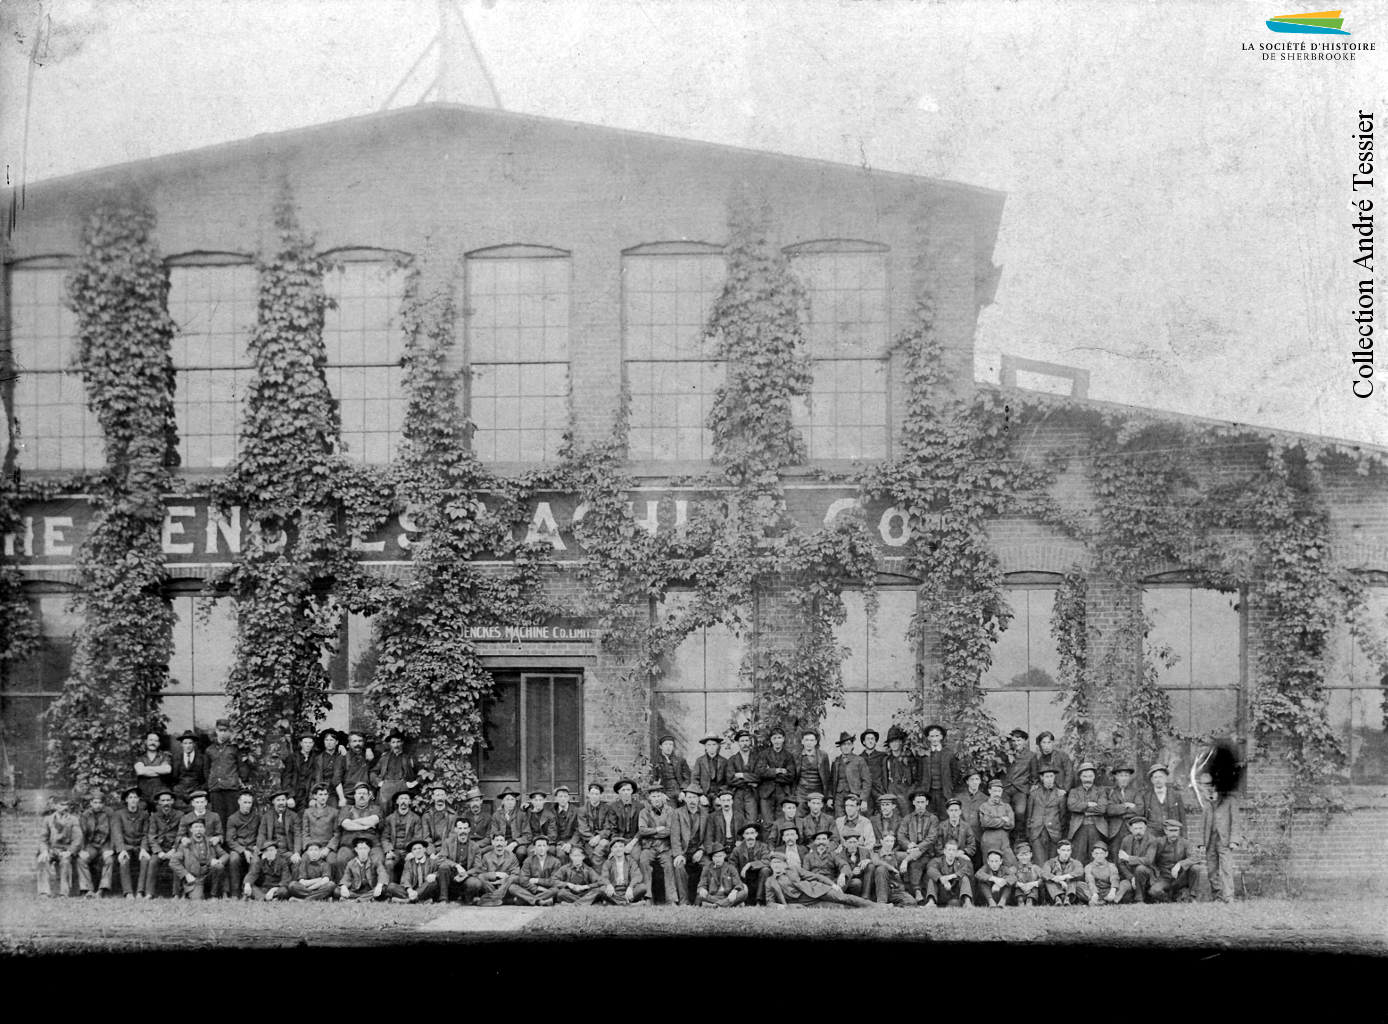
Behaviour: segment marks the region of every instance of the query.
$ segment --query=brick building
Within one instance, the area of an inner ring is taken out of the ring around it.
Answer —
[[[954,183],[495,111],[438,105],[396,111],[73,175],[31,185],[4,251],[6,336],[5,467],[32,479],[99,468],[100,432],[72,367],[73,315],[64,307],[64,275],[79,247],[82,203],[104,188],[129,181],[151,194],[170,281],[182,481],[195,482],[225,470],[236,454],[238,404],[251,370],[244,344],[257,310],[253,255],[274,245],[273,206],[282,180],[291,181],[301,222],[338,264],[328,277],[327,380],[341,407],[343,439],[352,456],[379,465],[392,459],[403,419],[398,255],[419,253],[428,237],[466,254],[459,306],[465,310],[457,354],[472,370],[463,399],[480,457],[504,475],[553,458],[572,411],[580,437],[599,438],[611,427],[622,381],[631,393],[632,512],[646,529],[678,529],[690,496],[670,482],[709,468],[708,411],[722,371],[701,339],[703,322],[724,278],[728,196],[748,182],[770,201],[780,245],[810,297],[805,334],[816,375],[811,407],[796,410],[811,462],[786,475],[787,502],[796,521],[814,527],[857,498],[857,486],[831,477],[895,454],[905,394],[901,356],[888,348],[913,308],[913,273],[929,276],[947,373],[959,394],[973,390],[973,329],[999,278],[991,256],[1005,197]],[[588,751],[622,764],[648,751],[658,734],[672,731],[688,756],[704,731],[726,729],[754,685],[739,672],[747,639],[713,627],[690,637],[652,686],[631,692],[586,622],[479,634],[478,645],[498,684],[479,770],[485,788],[581,783]],[[0,679],[4,748],[22,789],[42,784],[42,711],[62,687],[76,626],[65,606],[90,509],[79,495],[25,507],[21,532],[6,539],[5,556],[18,562],[49,642],[44,654]],[[1244,728],[1251,673],[1249,613],[1236,594],[1198,587],[1174,564],[1150,575],[1140,592],[1158,644],[1169,644],[1179,659],[1161,672],[1183,733]],[[164,707],[172,729],[208,728],[222,712],[236,629],[226,602],[198,595],[208,572],[236,552],[243,523],[218,519],[204,500],[170,495],[163,540],[178,623]],[[983,682],[999,726],[1062,732],[1051,611],[1061,573],[1086,554],[1078,543],[1036,520],[998,520],[991,529],[1016,615]],[[932,655],[905,640],[918,595],[895,554],[909,536],[907,520],[884,503],[864,510],[882,542],[880,609],[870,628],[860,594],[847,594],[845,707],[830,709],[823,731],[886,729],[917,687],[931,686]],[[1368,802],[1388,784],[1380,670],[1345,626],[1331,664],[1331,718],[1351,753],[1351,791]],[[1388,607],[1388,517],[1381,477],[1358,477],[1350,465],[1332,479],[1335,558],[1368,578],[1378,619]],[[335,689],[329,723],[342,729],[361,720],[373,659],[369,620],[349,615],[330,667]],[[574,496],[550,494],[535,503],[534,528],[561,561],[582,554],[571,532]],[[1087,442],[1085,417],[1061,412],[1020,424],[1034,450],[1067,450]],[[397,519],[361,544],[362,557],[384,573],[408,564],[409,522]],[[1056,500],[1080,505],[1091,498],[1077,463],[1058,477]],[[925,253],[917,251],[921,218],[929,222]],[[1079,397],[1075,406],[1123,412]],[[755,613],[772,623],[774,600]],[[1093,619],[1105,620],[1101,590]]]

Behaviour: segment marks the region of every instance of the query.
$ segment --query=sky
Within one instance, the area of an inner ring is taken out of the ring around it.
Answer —
[[[996,381],[1000,353],[1087,368],[1091,398],[1388,445],[1388,352],[1369,399],[1352,396],[1353,306],[1361,278],[1351,201],[1371,197],[1388,226],[1388,172],[1373,189],[1350,190],[1359,110],[1375,112],[1375,146],[1388,147],[1388,0],[1345,8],[1345,42],[1377,44],[1348,62],[1265,60],[1259,43],[1325,40],[1271,33],[1264,19],[1302,11],[1283,2],[1167,2],[798,2],[458,0],[482,60],[505,109],[956,180],[1008,193],[993,260],[1004,268],[993,304],[980,314],[976,378]],[[400,86],[394,105],[416,103],[438,70],[432,53],[411,77],[407,73],[441,26],[438,0],[0,0],[0,147],[11,184],[377,111]],[[491,106],[492,94],[451,14],[447,98]]]

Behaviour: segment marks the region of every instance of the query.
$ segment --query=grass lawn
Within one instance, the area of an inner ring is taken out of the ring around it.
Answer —
[[[1114,947],[1198,947],[1219,950],[1317,951],[1388,955],[1388,900],[1251,900],[1230,905],[1200,904],[1114,908],[951,910],[750,909],[722,911],[669,907],[607,908],[560,907],[544,912],[518,929],[506,929],[507,911],[379,904],[262,903],[51,899],[7,893],[0,897],[0,951],[8,954],[179,949],[351,946],[521,940],[570,943],[587,939],[695,938],[884,940],[898,942],[1007,943]],[[420,925],[451,912],[480,927],[462,933],[418,931]],[[496,920],[499,931],[488,933],[486,922]]]

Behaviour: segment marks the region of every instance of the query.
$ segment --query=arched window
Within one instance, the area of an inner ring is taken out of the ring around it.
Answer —
[[[67,302],[65,279],[73,260],[67,256],[43,256],[16,262],[7,268],[9,328],[6,362],[14,374],[13,409],[16,427],[16,465],[22,470],[92,470],[104,465],[103,435],[95,415],[87,409],[83,379],[77,367],[77,321]]]
[[[887,353],[889,328],[885,246],[876,243],[837,239],[803,243],[786,248],[793,271],[806,289],[809,305],[806,337],[815,379],[808,408],[796,402],[795,419],[806,440],[811,459],[870,459],[887,457]]]
[[[171,347],[176,376],[174,403],[179,437],[180,464],[187,469],[219,468],[231,465],[236,457],[242,406],[253,373],[248,344],[257,316],[257,272],[249,256],[234,253],[200,252],[172,256],[167,261],[169,279],[168,310],[178,330]]]
[[[523,462],[544,461],[555,458],[568,425],[570,272],[569,252],[536,245],[505,245],[468,253],[466,265],[468,362],[470,371],[468,415],[476,428],[471,444],[480,459],[489,462]]]
[[[327,357],[326,374],[330,390],[339,403],[342,438],[349,456],[373,465],[387,462],[393,457],[401,435],[406,405],[400,361],[405,347],[399,314],[404,282],[406,254],[375,248],[343,248],[323,254],[334,265],[324,278],[325,291],[334,304],[325,313],[323,339]]]
[[[704,340],[705,323],[727,275],[722,246],[695,242],[664,242],[638,246],[623,252],[622,282],[626,380],[631,394],[629,453],[632,460],[707,460],[711,455],[711,436],[707,424],[715,390],[724,378],[724,366],[712,358],[713,344]]]

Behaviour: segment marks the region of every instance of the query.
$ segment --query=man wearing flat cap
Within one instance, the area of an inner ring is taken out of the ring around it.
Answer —
[[[871,774],[867,763],[862,756],[854,753],[855,739],[851,733],[843,731],[838,738],[839,756],[831,765],[829,793],[833,801],[832,809],[840,815],[844,812],[845,800],[849,795],[856,797],[860,809],[869,808],[868,800],[871,788]]]
[[[55,808],[43,821],[37,859],[37,891],[40,896],[51,896],[56,864],[60,896],[67,897],[71,892],[75,866],[84,844],[78,816],[71,811],[73,802],[68,796],[60,796],[55,801]]]
[[[1097,769],[1093,762],[1085,761],[1078,768],[1078,784],[1067,793],[1067,806],[1070,813],[1069,836],[1073,846],[1073,856],[1083,864],[1088,863],[1093,843],[1106,838],[1108,804],[1105,790],[1095,784]]]
[[[804,729],[800,737],[801,748],[796,760],[796,775],[797,781],[795,795],[800,807],[802,815],[810,813],[809,794],[819,792],[823,801],[830,782],[830,763],[828,757],[818,746],[818,733],[811,729]]]
[[[674,812],[670,836],[670,844],[673,860],[673,871],[677,900],[680,904],[691,903],[690,896],[697,888],[705,857],[704,844],[708,813],[700,804],[697,783],[690,782],[686,785],[683,793],[685,804]]]
[[[1058,771],[1056,767],[1048,765],[1040,769],[1041,784],[1029,794],[1026,819],[1029,839],[1037,865],[1043,864],[1054,856],[1059,840],[1068,836],[1068,812],[1065,793],[1056,786]]]
[[[382,816],[379,809],[372,801],[372,791],[369,783],[363,781],[356,784],[352,792],[353,801],[351,805],[341,810],[338,816],[338,832],[335,837],[338,877],[342,878],[347,863],[355,856],[359,856],[356,840],[363,837],[369,840],[368,858],[384,878],[385,873],[384,860],[379,844]]]
[[[1183,826],[1179,820],[1172,818],[1164,822],[1164,836],[1156,843],[1153,855],[1153,880],[1147,891],[1151,902],[1164,903],[1179,899],[1184,902],[1190,900],[1194,894],[1205,892],[1205,866],[1197,857],[1192,847],[1183,835]]]
[[[617,905],[632,905],[640,902],[647,896],[647,884],[636,857],[628,855],[626,844],[618,842],[614,839],[607,858],[600,869],[602,896],[595,902],[608,902]]]
[[[1108,789],[1108,814],[1106,824],[1107,841],[1112,864],[1123,840],[1129,833],[1129,822],[1134,815],[1145,812],[1142,808],[1142,792],[1134,781],[1135,770],[1131,763],[1122,763],[1111,771],[1115,784]]]
[[[215,845],[222,845],[225,839],[224,822],[216,812],[209,809],[208,793],[204,790],[192,790],[188,795],[190,809],[180,818],[179,833],[180,842],[187,840],[190,834],[190,825],[195,820],[203,822],[206,838]]]
[[[239,794],[250,783],[251,767],[242,748],[233,742],[230,718],[220,718],[215,721],[215,736],[203,752],[206,763],[206,788],[209,792],[210,808],[227,824],[239,806]],[[252,838],[251,855],[256,856]]]
[[[1005,779],[996,777],[988,785],[988,798],[979,808],[979,821],[982,831],[979,840],[979,855],[985,859],[989,852],[996,851],[1002,856],[1004,865],[1009,868],[1014,867],[1016,860],[1011,847],[1010,838],[1015,822],[1013,807],[1004,799]]]
[[[1148,903],[1147,893],[1154,876],[1154,861],[1158,841],[1144,816],[1136,815],[1127,821],[1128,834],[1122,839],[1112,859],[1119,871],[1121,878],[1128,883],[1132,891],[1134,903]]]
[[[1187,810],[1182,793],[1176,788],[1169,785],[1170,773],[1165,763],[1152,764],[1148,771],[1148,785],[1144,792],[1140,810],[1149,821],[1150,831],[1158,831],[1160,823],[1170,819],[1180,821],[1183,831],[1187,820]]]
[[[808,810],[799,817],[797,821],[799,834],[802,840],[812,839],[814,835],[823,830],[828,830],[832,841],[837,834],[837,824],[833,815],[824,809],[824,795],[817,791],[807,793],[804,802]]]
[[[759,813],[757,790],[759,782],[752,745],[751,733],[745,729],[739,729],[733,737],[738,749],[726,760],[725,774],[726,788],[731,789],[734,799],[734,807],[741,812],[745,820],[757,820]]]
[[[1011,837],[1013,843],[1027,836],[1026,814],[1029,794],[1039,782],[1035,758],[1028,744],[1029,734],[1021,728],[1014,728],[1009,736],[1011,748],[1004,777],[1004,798],[1013,809],[1015,825]]]
[[[729,760],[721,755],[722,736],[714,733],[708,733],[700,741],[705,751],[695,760],[692,770],[692,780],[699,785],[703,793],[701,804],[706,807],[727,785],[726,774]]]
[[[671,804],[678,802],[681,790],[691,781],[692,775],[688,764],[684,758],[675,754],[675,737],[666,733],[659,738],[656,756],[652,760],[652,771],[656,780],[661,786]]]
[[[656,892],[655,879],[660,878],[662,903],[670,903],[673,895],[675,902],[682,905],[685,900],[676,883],[671,846],[671,836],[675,813],[665,804],[665,794],[659,781],[650,784],[648,795],[649,804],[639,812],[638,836],[641,842],[640,866],[653,900]],[[690,786],[700,785],[696,779]]]
[[[1054,905],[1061,906],[1088,903],[1089,893],[1084,877],[1084,865],[1073,854],[1073,845],[1069,839],[1062,839],[1058,842],[1056,855],[1044,864],[1041,869],[1049,901]]]
[[[896,834],[903,827],[903,817],[899,810],[897,798],[895,794],[889,792],[881,794],[878,798],[878,811],[869,820],[879,847],[882,837],[888,833]]]
[[[926,751],[918,756],[915,774],[919,787],[929,794],[931,811],[939,816],[945,815],[945,800],[960,787],[961,779],[957,758],[943,747],[947,734],[945,728],[938,724],[932,724],[926,728]]]
[[[1085,866],[1085,880],[1089,895],[1089,905],[1094,906],[1102,904],[1115,904],[1132,901],[1131,885],[1122,878],[1118,868],[1108,860],[1108,844],[1099,840],[1094,845],[1091,854],[1092,860]]]
[[[862,756],[868,767],[870,784],[869,797],[871,807],[879,807],[880,796],[887,791],[885,770],[886,766],[887,750],[878,745],[880,738],[877,731],[869,727],[859,734],[859,741],[864,748]],[[899,810],[904,811],[904,805],[898,803]]]
[[[936,851],[942,851],[946,840],[953,839],[961,853],[969,860],[972,868],[972,859],[977,849],[977,838],[971,827],[962,817],[962,802],[957,798],[950,798],[945,802],[946,816],[936,827],[935,847]]]
[[[795,799],[796,776],[796,757],[786,744],[785,729],[776,725],[770,732],[770,745],[758,752],[756,760],[756,772],[759,780],[757,789],[759,804],[758,819],[764,823],[769,822],[787,799]]]

